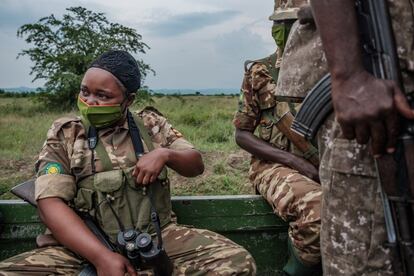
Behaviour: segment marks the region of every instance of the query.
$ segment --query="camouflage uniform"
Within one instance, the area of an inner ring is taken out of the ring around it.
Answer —
[[[339,124],[333,120],[333,114],[319,131],[321,148],[326,144],[320,167],[320,177],[323,191],[321,241],[321,249],[323,260],[324,275],[395,275],[391,264],[392,256],[390,250],[385,247],[386,238],[384,216],[374,161],[366,145],[358,145],[355,140],[350,141],[342,138]]]
[[[269,18],[269,20],[277,21],[281,20],[285,20],[296,19],[299,17],[297,15],[300,8],[301,7],[309,3],[309,0],[275,0],[274,11],[274,12]]]
[[[276,95],[280,98],[294,99],[298,101],[303,100],[309,91],[327,72],[327,62],[322,47],[322,43],[314,23],[300,24],[297,20],[292,27],[285,49],[282,60],[280,65],[281,69],[280,71],[276,89]]]
[[[309,265],[319,264],[320,260],[319,234],[320,230],[320,211],[321,189],[320,185],[285,165],[262,160],[253,156],[249,173],[250,180],[256,189],[271,205],[277,215],[290,223],[289,232],[290,241],[295,249],[295,253],[304,264]],[[294,53],[298,49],[299,41],[305,41],[311,37],[304,31],[305,37],[297,34],[300,26],[297,21],[291,28],[284,50],[279,49],[269,57],[256,62],[249,69],[245,65],[245,74],[242,86],[239,107],[234,119],[234,124],[236,128],[254,133],[257,127],[259,138],[279,149],[284,150],[303,157],[303,153],[294,147],[287,138],[277,128],[273,122],[289,111],[295,114],[300,105],[289,103],[284,99],[282,93],[277,94],[280,86],[276,84],[289,68],[290,64],[285,65],[285,56]],[[295,19],[300,8],[309,2],[306,0],[275,0],[275,12],[268,18],[276,22]]]
[[[320,263],[319,233],[320,225],[320,207],[321,189],[320,185],[285,165],[262,160],[252,157],[249,173],[250,180],[256,189],[269,203],[273,208],[276,214],[290,223],[289,236],[298,256],[302,262],[308,265]],[[256,62],[245,73],[240,96],[240,106],[233,121],[236,128],[248,131],[253,133],[257,127],[259,137],[273,146],[279,149],[291,152],[298,155],[302,155],[274,125],[269,115],[269,111],[275,117],[280,117],[291,109],[297,108],[298,104],[293,106],[285,102],[278,102],[274,94],[276,85],[265,64],[261,62]]]
[[[342,138],[341,128],[332,114],[326,121],[319,131],[318,136],[321,156],[320,177],[323,190],[321,241],[321,248],[323,260],[323,268],[325,275],[394,275],[398,273],[392,263],[395,256],[386,245],[387,241],[382,203],[380,195],[378,177],[373,158],[367,146],[357,144],[355,140],[347,140]],[[388,0],[398,51],[405,89],[408,94],[414,92],[414,53],[412,45],[414,35],[413,0]]]
[[[167,253],[173,262],[174,266],[174,275],[255,275],[256,269],[254,260],[246,250],[228,239],[211,231],[181,226],[171,221],[162,230],[163,241]],[[88,148],[85,133],[85,129],[78,118],[62,118],[55,121],[48,132],[46,141],[38,159],[37,165],[38,177],[36,181],[36,199],[51,197],[59,197],[68,202],[74,199],[77,189],[78,180],[92,173],[91,166],[91,152]],[[61,246],[51,246],[33,250],[10,258],[0,263],[0,275],[42,275],[57,274],[70,275],[77,274],[85,262],[81,257]],[[133,166],[136,162],[132,141],[129,134],[127,121],[125,123],[112,128],[107,128],[99,131],[99,138],[103,143],[114,168],[124,168]],[[161,114],[152,108],[148,108],[139,113],[149,134],[155,148],[164,147],[176,150],[194,149],[192,145],[182,137],[181,133],[174,129]],[[95,156],[96,172],[101,172],[103,163]],[[141,275],[148,275],[147,271]],[[145,152],[149,151],[145,146]]]

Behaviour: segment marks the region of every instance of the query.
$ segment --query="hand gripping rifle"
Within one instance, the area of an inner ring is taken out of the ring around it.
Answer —
[[[402,126],[397,145],[396,152],[392,155],[386,155],[375,162],[380,178],[389,246],[398,251],[404,275],[414,275],[414,122],[402,118]],[[364,67],[377,78],[394,80],[404,92],[402,79],[388,7],[387,0],[355,0],[362,47]],[[333,109],[331,98],[331,81],[329,73],[311,90],[305,99],[292,125],[292,129],[308,139],[314,138],[320,126]],[[407,99],[413,108],[414,102],[412,95],[408,95]]]

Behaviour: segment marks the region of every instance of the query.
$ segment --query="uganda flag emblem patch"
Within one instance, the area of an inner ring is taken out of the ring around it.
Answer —
[[[61,174],[63,170],[61,164],[57,163],[49,163],[45,168],[45,174]]]

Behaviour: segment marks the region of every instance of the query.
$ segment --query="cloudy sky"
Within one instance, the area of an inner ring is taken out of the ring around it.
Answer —
[[[22,38],[15,37],[18,27],[26,23],[35,23],[39,18],[53,14],[58,17],[65,13],[65,8],[73,6],[82,6],[97,12],[104,12],[109,20],[136,29],[143,37],[143,41],[152,48],[142,58],[156,70],[157,75],[148,77],[146,84],[154,89],[161,88],[239,88],[242,77],[244,60],[264,57],[272,52],[275,46],[270,34],[271,22],[267,19],[273,8],[273,0],[98,0],[0,0],[0,88],[23,86],[35,87],[43,85],[41,81],[31,82],[32,78],[29,74],[32,63],[27,57],[16,58],[19,51],[28,47]]]

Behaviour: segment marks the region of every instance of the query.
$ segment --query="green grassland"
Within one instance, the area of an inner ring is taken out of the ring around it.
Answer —
[[[237,106],[237,97],[233,96],[164,96],[160,97],[152,97],[152,102],[138,103],[131,108],[136,111],[148,105],[152,105],[162,112],[176,129],[183,133],[184,137],[194,144],[202,153],[206,168],[204,174],[198,177],[188,179],[171,172],[172,192],[176,195],[247,194],[253,192],[247,178],[249,155],[237,147],[233,139],[234,130],[231,121]],[[34,164],[38,153],[45,139],[47,130],[55,119],[67,114],[76,114],[76,111],[65,113],[48,112],[46,108],[35,103],[28,98],[0,98],[0,199],[6,199],[14,197],[8,192],[10,187],[33,177],[34,173]]]

